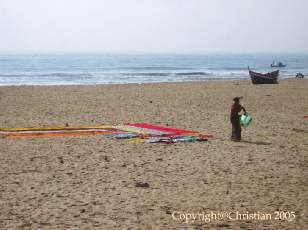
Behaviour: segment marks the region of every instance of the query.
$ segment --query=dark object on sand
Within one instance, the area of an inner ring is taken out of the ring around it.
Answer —
[[[144,188],[149,188],[149,184],[147,183],[140,182],[136,182],[136,185],[134,186]]]
[[[278,62],[277,64],[277,62],[273,62],[271,65],[271,67],[282,68],[282,67],[286,67],[288,65],[286,64],[281,63],[283,62]]]
[[[301,73],[297,73],[295,78],[304,78],[304,75]]]
[[[308,129],[302,129],[294,128],[291,130],[297,132],[302,133],[308,133]]]
[[[249,68],[249,74],[251,78],[253,84],[276,84],[279,82],[277,81],[279,74],[279,70],[274,71],[269,73],[264,74],[252,71]]]

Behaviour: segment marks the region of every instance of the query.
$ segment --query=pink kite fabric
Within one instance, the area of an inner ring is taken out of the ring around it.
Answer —
[[[161,126],[145,123],[130,123],[125,126],[134,127],[141,129],[144,132],[137,138],[134,139],[139,141],[137,142],[158,143],[167,143],[186,142],[207,141],[212,135],[200,133],[196,131],[180,129]],[[162,134],[157,134],[160,132]]]
[[[143,123],[130,123],[126,125],[142,128],[149,129],[160,131],[167,132],[170,134],[178,134],[176,135],[192,133],[198,133],[195,131],[180,129],[172,128],[159,126],[151,124]]]

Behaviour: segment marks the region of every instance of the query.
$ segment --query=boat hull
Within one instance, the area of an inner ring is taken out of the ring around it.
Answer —
[[[249,74],[251,78],[253,84],[277,84],[278,82],[279,70],[269,73],[265,74],[259,73],[249,70]]]

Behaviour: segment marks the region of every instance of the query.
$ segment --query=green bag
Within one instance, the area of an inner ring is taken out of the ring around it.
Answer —
[[[245,115],[241,115],[240,120],[240,122],[241,126],[245,127],[249,126],[252,120],[252,117],[247,114]]]

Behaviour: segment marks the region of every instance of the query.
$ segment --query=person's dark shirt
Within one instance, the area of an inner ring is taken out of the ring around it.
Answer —
[[[238,113],[241,112],[242,108],[243,107],[239,104],[233,104],[231,108],[231,112],[230,116],[233,117],[238,117]]]

